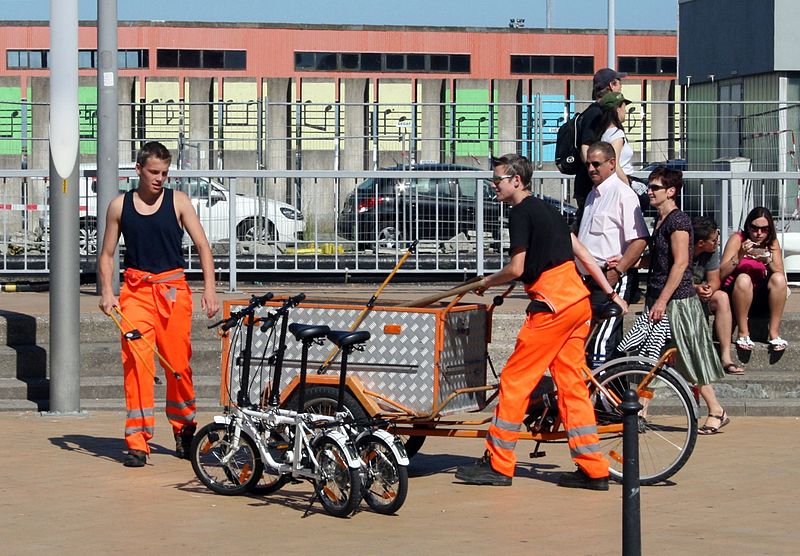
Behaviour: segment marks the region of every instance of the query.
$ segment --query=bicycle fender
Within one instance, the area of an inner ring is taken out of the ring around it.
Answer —
[[[699,405],[691,386],[677,370],[667,364],[665,364],[659,367],[659,371],[672,377],[687,396],[690,401],[695,418],[699,417],[700,411]],[[608,361],[596,369],[593,374],[596,377],[601,374],[607,374],[613,371],[615,367],[622,364],[631,362],[642,363],[650,367],[654,367],[658,364],[658,360],[644,356],[630,356],[619,358]]]
[[[232,421],[232,417],[229,415],[217,415],[213,417],[213,422],[219,424],[224,424],[229,425]]]
[[[359,469],[362,467],[361,461],[358,457],[347,435],[340,431],[336,430],[327,430],[323,436],[328,437],[340,446],[347,459],[347,463],[350,468]]]
[[[391,449],[399,465],[408,466],[410,462],[402,443],[396,436],[383,429],[376,429],[371,433],[383,440]]]

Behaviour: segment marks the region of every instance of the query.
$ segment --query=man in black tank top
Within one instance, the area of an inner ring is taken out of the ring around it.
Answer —
[[[191,292],[183,274],[185,265],[181,243],[184,230],[189,234],[198,252],[204,283],[201,305],[209,319],[219,311],[219,303],[215,290],[213,257],[205,233],[186,193],[164,188],[171,159],[171,153],[159,142],[147,142],[137,154],[136,170],[139,177],[139,187],[114,199],[108,209],[103,245],[98,257],[98,280],[101,291],[100,309],[109,316],[116,307],[121,311],[124,330],[137,329],[146,341],[132,346],[126,338],[121,338],[127,413],[125,438],[129,453],[123,463],[128,467],[143,467],[150,452],[149,443],[154,433],[154,357],[147,346],[154,346],[176,374],[166,372],[166,413],[176,439],[176,456],[188,459],[188,452],[196,426],[196,404],[190,364],[192,305]],[[125,240],[124,283],[118,300],[112,289],[113,257],[121,233]]]

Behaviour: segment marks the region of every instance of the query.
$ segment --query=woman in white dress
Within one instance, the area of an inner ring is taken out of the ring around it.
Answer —
[[[600,140],[611,144],[615,151],[617,163],[616,170],[618,176],[625,184],[630,184],[629,177],[634,170],[632,163],[633,150],[626,138],[623,126],[627,113],[627,105],[632,102],[627,99],[619,92],[609,92],[600,99],[599,103],[604,111],[598,125],[598,135],[601,135]]]

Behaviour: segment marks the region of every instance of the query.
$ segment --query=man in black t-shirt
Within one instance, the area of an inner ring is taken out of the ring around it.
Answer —
[[[591,310],[588,291],[575,267],[575,255],[605,287],[610,299],[616,299],[625,311],[627,307],[607,282],[602,271],[569,230],[566,223],[556,210],[531,194],[530,187],[532,167],[528,159],[513,153],[493,160],[494,174],[492,181],[499,200],[509,204],[510,261],[498,272],[482,279],[477,291],[518,279],[522,281],[530,299],[526,321],[519,333],[515,349],[501,373],[498,404],[486,437],[486,454],[477,464],[459,467],[455,477],[467,483],[506,486],[511,484],[516,462],[514,450],[532,392],[548,368],[558,389],[558,407],[567,433],[571,456],[578,467],[577,472],[561,474],[559,486],[608,491],[608,462],[600,451],[594,411],[583,376],[584,344],[590,328]]]
[[[593,88],[592,97],[595,101],[583,111],[579,120],[579,139],[581,146],[581,156],[584,163],[586,162],[588,147],[599,139],[602,134],[601,130],[596,129],[603,113],[603,109],[598,102],[607,92],[620,92],[622,87],[621,80],[629,74],[618,72],[610,68],[602,68],[595,73],[593,80]],[[583,213],[585,202],[593,184],[585,165],[581,165],[575,177],[573,193],[578,208],[573,228],[573,232],[578,230]]]

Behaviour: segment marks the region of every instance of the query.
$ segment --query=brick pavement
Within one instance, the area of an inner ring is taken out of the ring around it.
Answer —
[[[195,478],[189,463],[172,457],[170,431],[163,415],[157,416],[154,454],[145,469],[123,468],[122,413],[102,411],[79,417],[52,417],[29,413],[0,413],[0,434],[6,447],[0,463],[0,540],[4,554],[107,554],[251,552],[328,556],[401,552],[405,554],[501,554],[512,555],[619,554],[621,550],[621,486],[613,484],[606,493],[558,488],[554,483],[557,472],[572,469],[565,445],[546,446],[547,456],[532,465],[526,455],[532,444],[519,444],[520,464],[512,487],[475,487],[454,482],[454,469],[482,453],[481,440],[431,437],[412,461],[408,500],[396,516],[380,516],[365,508],[348,520],[330,517],[317,505],[306,519],[302,518],[312,490],[308,484],[290,485],[270,497],[228,497],[211,494]],[[643,554],[795,554],[799,542],[795,463],[800,459],[800,419],[780,417],[740,417],[719,435],[699,438],[693,457],[669,484],[643,488],[641,496]],[[199,422],[209,422],[211,414],[202,414]]]

